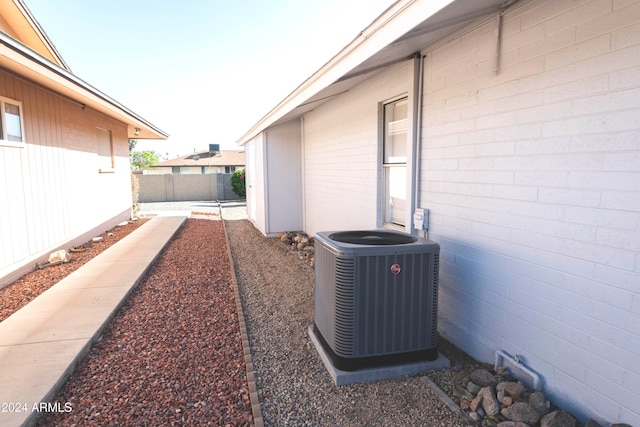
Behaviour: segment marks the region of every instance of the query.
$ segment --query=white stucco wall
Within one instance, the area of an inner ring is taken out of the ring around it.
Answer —
[[[267,234],[266,213],[266,191],[265,156],[265,134],[261,133],[248,142],[246,146],[246,190],[247,208],[248,218],[263,234]]]
[[[246,146],[246,158],[247,210],[249,220],[265,235],[272,236],[280,232],[302,230],[302,187],[301,128],[299,119],[294,119],[270,128],[249,141]]]
[[[378,182],[379,176],[378,103],[406,94],[409,89],[410,63],[404,62],[377,74],[362,84],[304,116],[304,145],[305,231],[310,234],[322,231],[363,228],[376,228],[378,220]]]
[[[301,147],[301,128],[299,119],[295,119],[271,128],[266,132],[266,181],[273,184],[268,187],[268,195],[265,202],[268,206],[267,225],[267,233],[272,234],[285,231],[302,230],[302,190]]]
[[[584,422],[589,416],[606,424],[618,421],[640,426],[640,175],[640,2],[631,0],[549,1],[520,1],[505,13],[498,72],[494,72],[497,28],[497,17],[467,28],[439,44],[424,48],[425,64],[419,207],[430,209],[430,237],[441,244],[440,332],[475,358],[492,363],[497,349],[520,355],[526,364],[543,376],[545,393]],[[378,103],[409,90],[409,62],[386,69],[357,87],[304,116],[305,230],[311,234],[324,230],[370,228],[378,226]]]

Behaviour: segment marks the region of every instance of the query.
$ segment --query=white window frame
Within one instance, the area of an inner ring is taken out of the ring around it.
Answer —
[[[25,148],[24,118],[22,102],[8,98],[0,96],[0,146],[8,147]],[[19,141],[12,141],[8,139],[7,131],[6,110],[6,103],[19,107],[19,113],[21,140]]]
[[[387,139],[387,127],[385,109],[386,105],[395,104],[401,102],[409,102],[409,97],[405,94],[380,103],[380,172],[381,176],[380,183],[380,216],[381,225],[386,228],[390,228],[404,231],[406,227],[404,218],[399,222],[392,222],[387,217],[389,190],[387,187],[387,179],[395,168],[403,169],[405,177],[408,169],[408,151],[406,154],[404,162],[395,161],[391,162],[385,162],[385,151]],[[407,110],[407,115],[406,122],[408,127],[409,120],[409,115]],[[405,199],[405,209],[408,209],[406,197]],[[408,128],[407,129],[407,139],[408,137]],[[406,217],[406,211],[404,216]]]

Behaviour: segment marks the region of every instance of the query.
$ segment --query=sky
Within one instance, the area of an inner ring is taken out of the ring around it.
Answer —
[[[122,104],[171,136],[167,141],[139,141],[136,150],[153,150],[163,158],[173,158],[208,149],[208,144],[220,144],[222,149],[241,150],[236,141],[275,106],[351,41],[395,1],[387,0],[187,0],[181,2],[162,0],[25,0],[27,6],[75,75]]]

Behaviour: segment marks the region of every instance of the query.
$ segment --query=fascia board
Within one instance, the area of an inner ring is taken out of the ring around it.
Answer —
[[[43,46],[60,66],[69,72],[70,70],[68,66],[47,35],[27,6],[23,0],[14,0],[14,3],[41,42]]]
[[[337,81],[363,62],[428,18],[455,0],[405,0],[396,2],[363,31],[348,45],[289,95],[257,123],[236,142],[240,145],[244,145],[258,134],[274,124],[288,113]]]
[[[167,139],[169,135],[145,120],[127,108],[77,77],[4,34],[0,33],[0,65],[18,75],[28,79],[83,106],[87,106],[103,113],[128,125],[129,133],[129,138],[140,139]],[[140,129],[139,134],[135,136],[136,128]]]

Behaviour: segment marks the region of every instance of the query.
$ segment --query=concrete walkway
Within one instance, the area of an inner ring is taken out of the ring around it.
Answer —
[[[185,221],[188,215],[175,213],[155,217],[84,265],[5,320],[0,325],[0,427],[29,425],[35,422],[39,412],[74,410],[63,402],[46,403],[52,399],[74,369],[75,365],[90,348],[108,322],[143,276],[166,244]]]

